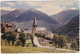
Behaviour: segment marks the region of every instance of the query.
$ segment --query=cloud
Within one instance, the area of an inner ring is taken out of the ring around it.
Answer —
[[[7,9],[7,10],[13,10],[13,9],[23,9],[23,8],[25,9],[28,8],[29,9],[29,8],[33,8],[48,14],[48,15],[53,15],[53,14],[56,14],[64,10],[73,9],[73,10],[77,8],[77,4],[78,2],[74,2],[74,1],[68,1],[68,2],[66,1],[64,2],[64,1],[60,1],[60,2],[58,2],[56,1],[54,2],[54,1],[16,1],[16,2],[5,2],[5,3],[3,2],[3,6],[2,6],[2,9],[5,9],[6,10]],[[5,4],[7,4],[7,6]],[[5,8],[7,8],[5,9]],[[6,6],[6,7],[5,7]],[[5,7],[5,8],[4,7]]]
[[[79,8],[80,10],[80,1],[78,2]]]
[[[30,5],[31,6],[40,6],[40,8],[35,8],[38,10],[48,14],[49,15],[56,14],[64,10],[70,9],[71,8],[72,9],[75,8],[75,5],[73,5],[79,2],[70,1],[66,2],[68,1],[62,2],[64,1],[60,2],[56,2],[48,1],[43,2],[45,1],[41,2],[40,0],[40,2],[36,1],[37,2],[24,2]],[[77,6],[76,5],[76,7],[77,7]],[[73,7],[74,8],[72,8],[72,7]]]
[[[64,6],[62,7],[54,4],[54,2],[43,2],[45,1],[41,2],[42,1],[38,2],[37,1],[35,2],[24,2],[31,6],[40,6],[37,8],[36,9],[45,13],[49,15],[50,15],[56,14],[64,10],[66,8]]]
[[[63,6],[69,5],[73,5],[74,3],[78,3],[78,1],[54,1],[56,2],[52,1],[39,1],[41,2],[36,1],[32,1],[30,2],[29,0],[28,2],[24,2],[22,3],[26,3],[30,5],[35,6],[47,4],[51,4],[58,5],[65,5]],[[36,4],[37,4],[38,5],[36,5]]]
[[[41,2],[34,1],[36,2],[32,1],[34,2],[24,2],[32,6],[38,6],[43,5],[47,2],[42,1],[44,2],[39,1]]]
[[[53,2],[54,4],[59,5],[65,5],[63,6],[69,5],[73,5],[74,3],[78,3],[78,1],[63,1],[61,2]]]
[[[37,8],[37,10],[41,11],[48,14],[49,15],[57,14],[58,13],[64,10],[62,9],[64,8],[62,8],[58,6],[54,6],[53,4],[53,6],[41,8]]]
[[[39,6],[42,8],[37,8],[37,10],[41,11],[48,14],[49,15],[57,14],[58,13],[64,10],[65,8],[66,7],[61,7],[57,5],[50,4],[46,4],[46,5]]]
[[[0,7],[0,10],[5,10],[10,11],[15,10],[15,8],[7,7]]]
[[[69,8],[72,10],[77,10],[77,8]]]
[[[16,3],[12,2],[6,2],[6,4],[12,6],[16,5]]]

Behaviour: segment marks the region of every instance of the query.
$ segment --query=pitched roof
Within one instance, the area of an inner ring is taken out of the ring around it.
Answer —
[[[44,27],[38,27],[37,30],[40,31],[46,31],[46,28]]]

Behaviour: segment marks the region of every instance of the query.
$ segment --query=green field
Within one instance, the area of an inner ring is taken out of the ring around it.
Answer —
[[[72,51],[63,51],[52,49],[48,49],[35,47],[27,47],[15,46],[1,46],[1,52],[4,53],[76,53]]]

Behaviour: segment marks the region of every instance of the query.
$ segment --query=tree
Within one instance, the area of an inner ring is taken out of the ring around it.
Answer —
[[[8,42],[8,45],[10,46],[10,40],[11,40],[11,36],[9,32],[8,33],[5,33],[1,36],[2,39],[7,40],[5,41],[6,45],[7,45],[7,42]],[[6,41],[8,41],[6,42]]]
[[[12,46],[14,46],[14,42],[16,41],[16,34],[17,36],[16,32],[12,32],[10,33],[11,37],[12,38],[10,38],[12,42]]]
[[[24,46],[25,46],[26,39],[26,35],[24,33],[20,33],[19,35],[19,39],[21,42],[23,47]]]
[[[59,37],[57,34],[54,34],[53,40],[55,47],[58,47]]]
[[[12,42],[12,46],[14,46],[14,42],[16,41],[16,35],[17,35],[13,30],[12,32],[8,32],[6,36],[7,36],[7,40],[9,45],[10,45],[10,40]]]
[[[78,49],[79,51],[79,37],[75,40],[77,40]]]
[[[6,32],[8,33],[4,33],[1,37],[2,39],[7,40],[7,41],[10,47],[10,40],[12,42],[12,46],[14,46],[14,42],[16,41],[16,33],[14,32]]]
[[[60,35],[59,38],[59,42],[58,43],[59,47],[64,48],[62,47],[66,46],[66,39],[64,35]]]
[[[6,34],[7,38],[6,38],[9,46],[10,46],[11,36],[10,34]]]
[[[40,37],[45,38],[45,34],[41,33],[35,33],[36,36]]]
[[[3,33],[5,34],[1,35],[1,45],[3,45],[2,39],[3,40],[4,40],[6,46],[7,44],[6,40],[7,38],[7,33]]]
[[[6,39],[7,37],[5,32],[1,37],[2,39]]]
[[[71,45],[72,50],[73,49],[77,49],[78,47],[77,43],[75,42],[77,41],[73,41]]]

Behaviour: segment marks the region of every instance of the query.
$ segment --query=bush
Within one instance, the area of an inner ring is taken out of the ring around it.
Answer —
[[[77,50],[78,46],[76,42],[77,41],[73,41],[71,45],[71,48],[75,50],[76,48]]]
[[[75,39],[77,40],[78,49],[79,51],[79,38]]]
[[[36,33],[35,35],[39,37],[45,38],[45,35],[42,33]]]
[[[51,37],[45,37],[45,34],[41,33],[36,33],[35,35],[42,38],[49,40],[53,40],[52,39]]]
[[[6,32],[8,33],[4,33],[1,37],[2,39],[6,39],[9,45],[10,45],[10,41],[12,41],[12,44],[13,46],[16,39],[16,33],[14,32]]]
[[[54,34],[53,41],[53,42],[55,46],[55,47],[59,47],[64,48],[62,47],[66,46],[66,37],[64,35],[60,35],[60,37],[58,34]]]
[[[16,35],[18,35],[14,32],[11,32],[10,35],[11,35],[11,39],[12,41],[16,41]]]
[[[21,40],[22,46],[25,46],[26,36],[24,33],[21,33],[20,32],[19,37],[20,42]]]
[[[16,43],[16,46],[20,46],[21,44],[20,40],[19,42],[18,40]]]
[[[53,40],[52,39],[51,37],[45,37],[45,39],[49,40]]]
[[[2,39],[6,39],[8,37],[6,35],[8,34],[4,33],[1,37]]]
[[[66,39],[64,35],[60,35],[59,38],[59,42],[58,43],[59,47],[64,48],[62,47],[66,46]]]
[[[59,40],[59,36],[56,34],[54,34],[53,40],[55,47],[58,47]]]

